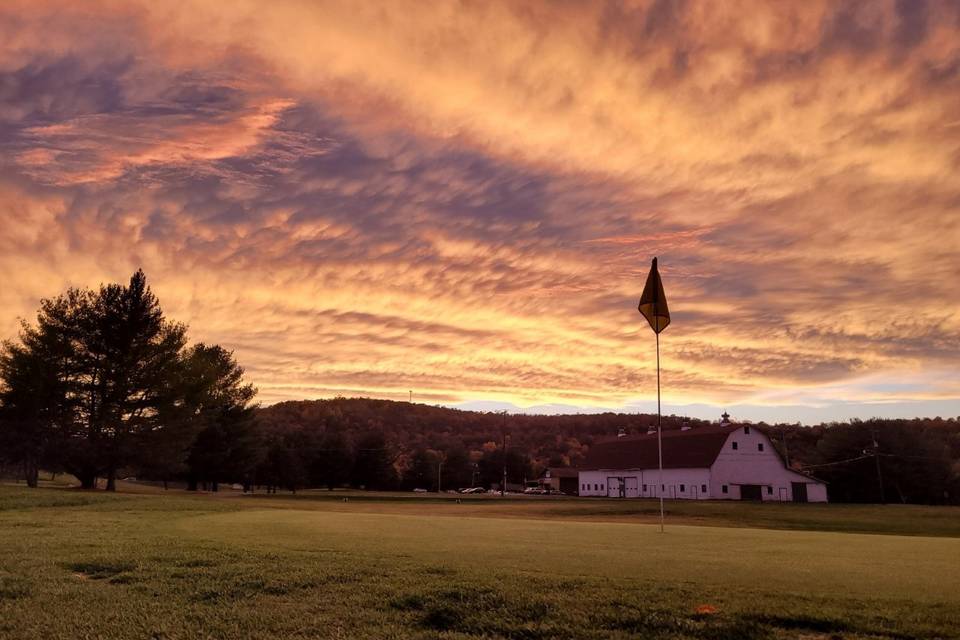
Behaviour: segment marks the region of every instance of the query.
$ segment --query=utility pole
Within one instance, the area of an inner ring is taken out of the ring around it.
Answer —
[[[442,467],[445,460],[441,457],[438,464],[438,494],[441,493],[442,473]]]
[[[503,413],[502,440],[503,470],[501,488],[501,497],[505,496],[505,489],[507,481],[507,454],[506,441],[507,437],[506,432],[506,421],[507,413],[505,409]]]
[[[409,402],[412,403],[412,390],[410,390],[409,393]]]
[[[876,429],[872,429],[873,445],[873,454],[875,461],[880,497],[881,504],[885,504],[886,502],[880,463],[879,448]]]

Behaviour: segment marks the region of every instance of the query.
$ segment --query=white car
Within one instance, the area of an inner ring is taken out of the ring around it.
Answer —
[[[469,488],[465,488],[460,491],[461,494],[481,494],[486,493],[486,489],[482,487],[473,487]]]

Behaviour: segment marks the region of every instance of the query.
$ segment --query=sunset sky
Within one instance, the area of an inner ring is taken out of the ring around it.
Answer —
[[[652,256],[657,255],[674,322],[662,335],[664,399],[670,412],[716,417],[723,408],[740,418],[810,422],[868,416],[960,416],[960,3],[911,1],[829,2],[325,2],[301,1],[6,2],[0,3],[0,338],[15,338],[20,317],[33,318],[40,299],[73,287],[125,280],[141,266],[168,315],[189,324],[191,338],[232,348],[266,404],[288,399],[371,396],[470,407],[514,406],[543,411],[652,408],[656,392],[653,334],[635,309]]]

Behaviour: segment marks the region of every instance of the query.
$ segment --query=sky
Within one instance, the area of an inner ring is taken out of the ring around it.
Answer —
[[[960,3],[915,1],[518,2],[110,1],[6,1],[0,4],[0,338],[16,338],[19,318],[33,319],[40,300],[68,288],[125,280],[141,266],[168,316],[190,324],[190,338],[232,349],[266,404],[290,399],[373,396],[453,406],[539,411],[651,410],[656,398],[655,338],[635,308],[652,258],[657,255],[673,322],[661,336],[663,402],[670,412],[788,422],[895,416],[960,416]]]

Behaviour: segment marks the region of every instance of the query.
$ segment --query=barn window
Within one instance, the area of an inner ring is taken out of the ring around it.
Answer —
[[[767,494],[770,495],[772,494],[772,486],[767,486]]]
[[[738,443],[735,441],[733,441],[732,444],[732,449],[734,450],[738,450]]]
[[[750,434],[750,427],[746,426],[744,428],[744,433],[746,434]]]
[[[661,487],[661,491],[665,491],[665,485],[662,484]]]
[[[602,483],[600,486],[600,490],[602,491],[604,490],[604,486]]]
[[[708,485],[705,484],[701,485],[701,491],[702,493],[706,493],[707,491],[707,486]]]
[[[763,452],[764,450],[764,444],[762,443],[758,443],[758,451]]]
[[[685,484],[680,484],[680,491],[681,493],[685,492]]]
[[[647,486],[648,485],[644,484],[642,486],[642,491],[645,492],[647,491]]]
[[[594,486],[594,490],[599,490],[598,484],[595,483]]]
[[[724,494],[728,493],[728,486],[726,485],[722,485],[722,493],[724,493]]]

